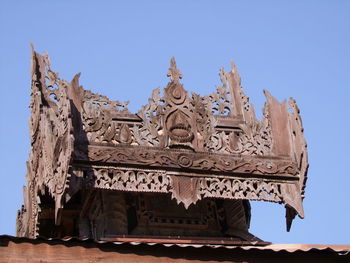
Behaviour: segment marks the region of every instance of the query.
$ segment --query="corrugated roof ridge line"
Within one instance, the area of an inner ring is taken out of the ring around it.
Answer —
[[[205,244],[185,243],[172,243],[150,242],[137,242],[131,241],[127,242],[115,241],[95,240],[91,239],[72,237],[67,237],[60,239],[39,237],[35,239],[32,239],[24,237],[16,237],[8,235],[0,235],[0,242],[7,239],[14,242],[18,241],[31,243],[36,242],[41,242],[49,244],[52,242],[60,242],[67,243],[71,241],[79,242],[83,244],[85,243],[92,242],[98,244],[107,244],[120,245],[124,244],[137,245],[150,245],[148,246],[160,245],[166,247],[178,246],[179,247],[189,247],[198,248],[207,247],[215,249],[219,248],[230,249],[241,249],[246,251],[255,250],[273,251],[276,252],[285,251],[289,253],[292,253],[300,251],[303,252],[307,252],[312,250],[317,251],[330,251],[335,252],[341,255],[348,255],[350,251],[350,245],[343,245],[321,244],[271,244],[263,246],[247,245],[235,245],[213,244],[209,243]]]

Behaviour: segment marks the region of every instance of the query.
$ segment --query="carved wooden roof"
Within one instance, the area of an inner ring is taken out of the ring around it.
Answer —
[[[70,82],[63,80],[51,68],[50,60],[47,54],[41,55],[32,50],[32,82],[30,130],[31,140],[31,152],[28,164],[27,185],[25,189],[26,200],[18,219],[19,224],[18,229],[25,236],[37,236],[37,216],[40,211],[40,200],[37,196],[39,192],[47,192],[54,198],[56,222],[60,220],[60,212],[71,197],[81,188],[95,188],[136,192],[171,193],[178,203],[183,203],[186,208],[200,200],[207,197],[213,198],[270,201],[286,205],[287,229],[297,213],[302,218],[304,214],[302,203],[308,166],[306,146],[299,110],[294,99],[280,103],[268,92],[264,91],[267,100],[263,110],[263,119],[256,118],[253,106],[243,91],[239,74],[235,65],[227,72],[221,68],[219,74],[221,83],[212,94],[204,96],[186,91],[181,81],[182,75],[176,64],[175,59],[171,58],[169,72],[170,81],[163,90],[155,89],[145,105],[135,114],[129,112],[127,102],[111,101],[106,97],[84,89],[79,84],[79,74]]]

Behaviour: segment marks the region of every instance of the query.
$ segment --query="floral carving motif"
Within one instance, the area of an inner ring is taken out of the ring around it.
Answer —
[[[120,140],[121,133],[123,138],[124,134],[128,137],[126,141],[131,142],[130,136],[125,134],[125,130],[129,128],[124,125],[118,125],[113,119],[116,114],[131,115],[127,108],[128,102],[111,101],[107,97],[87,91],[85,91],[83,102],[83,119],[84,129],[87,134],[89,141],[94,142],[98,142],[102,143],[104,142],[117,144]]]
[[[131,169],[105,168],[93,168],[92,170],[88,170],[89,172],[89,176],[87,184],[98,188],[120,190],[127,191],[150,192],[154,192],[167,193],[169,185],[169,179],[164,172],[158,171],[147,171],[139,169],[129,170]]]
[[[200,171],[207,171],[233,173],[281,175],[288,175],[295,176],[298,170],[295,163],[281,159],[271,160],[267,160],[263,158],[259,159],[238,157],[221,155],[212,155],[205,153],[195,153],[188,151],[179,151],[173,150],[160,153],[157,149],[149,148],[142,151],[135,147],[125,148],[120,147],[100,148],[92,145],[89,149],[89,160],[93,162],[100,162],[120,164],[128,164],[157,167],[170,168],[178,168],[185,167]]]
[[[227,115],[232,115],[233,111],[232,98],[231,93],[228,86],[227,85],[227,77],[225,72],[223,68],[221,68],[219,74],[222,85],[220,86],[216,86],[216,92],[204,97],[204,101],[205,101],[210,113],[214,114]]]
[[[261,200],[279,203],[286,203],[298,210],[302,200],[295,199],[290,192],[287,191],[284,185],[286,184],[293,188],[295,185],[295,181],[284,182],[270,181],[262,179],[250,178],[235,178],[225,177],[221,178],[201,177],[196,176],[194,177],[187,177],[198,180],[192,189],[191,198],[187,200],[177,200],[184,203],[186,207],[204,198],[219,198],[249,200]],[[178,176],[170,172],[139,169],[108,167],[96,167],[89,168],[80,167],[75,173],[77,174],[81,171],[88,173],[86,185],[98,188],[114,190],[145,192],[174,193],[173,198],[179,199],[178,189],[174,184],[177,180]],[[294,203],[289,203],[288,200],[294,200]],[[192,200],[192,196],[198,197]],[[188,183],[186,186],[191,187]]]
[[[266,110],[264,108],[264,117],[261,121],[257,120],[253,123],[249,123],[245,125],[241,125],[241,130],[237,131],[226,131],[217,132],[211,136],[211,140],[208,148],[214,151],[231,154],[238,154],[254,156],[257,155],[270,155],[272,148],[272,138],[271,129],[268,118]]]

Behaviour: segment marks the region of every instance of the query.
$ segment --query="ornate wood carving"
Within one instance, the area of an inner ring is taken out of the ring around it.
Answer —
[[[43,57],[32,50],[32,90],[30,107],[31,111],[30,125],[31,147],[30,159],[28,163],[28,191],[24,191],[26,196],[25,208],[20,211],[19,218],[24,217],[23,213],[29,213],[25,217],[29,218],[28,230],[25,231],[21,230],[19,234],[34,237],[37,235],[37,218],[40,211],[38,207],[40,200],[37,193],[47,191],[54,199],[56,203],[55,210],[56,218],[59,209],[63,207],[65,191],[68,187],[69,174],[68,172],[74,147],[73,127],[71,117],[71,103],[67,94],[69,83],[59,78],[58,74],[52,71],[50,65],[50,59],[46,53]]]
[[[168,172],[150,169],[146,170],[144,169],[94,166],[90,167],[82,166],[73,172],[72,175],[85,179],[83,183],[85,187],[92,187],[102,189],[139,192],[171,193],[179,203],[183,203],[185,207],[189,207],[193,203],[205,198],[217,198],[247,200],[261,200],[279,203],[285,203],[302,213],[302,207],[297,206],[296,203],[301,202],[300,196],[295,195],[298,185],[298,181],[287,179],[283,180],[277,179],[269,179],[238,177],[226,176],[222,177],[202,176],[184,173],[179,177],[176,172]]]
[[[306,146],[299,110],[294,100],[280,103],[265,90],[267,101],[263,109],[263,119],[257,120],[253,106],[243,91],[239,74],[234,63],[230,72],[220,69],[219,75],[221,83],[212,94],[204,96],[187,92],[181,82],[183,76],[172,57],[168,74],[170,81],[162,92],[159,88],[154,90],[147,104],[141,107],[137,114],[130,113],[127,107],[128,102],[113,101],[104,96],[83,89],[79,84],[79,73],[70,83],[62,79],[52,70],[48,54],[41,55],[32,51],[32,82],[30,130],[31,140],[31,151],[28,165],[27,186],[25,190],[25,203],[18,215],[17,235],[35,237],[44,223],[58,229],[69,213],[78,221],[81,235],[91,236],[92,231],[97,231],[94,237],[101,238],[104,227],[87,227],[92,221],[107,225],[108,210],[118,210],[124,217],[115,220],[124,224],[123,231],[128,228],[125,217],[127,211],[109,204],[107,196],[128,207],[121,196],[110,192],[152,193],[167,194],[187,209],[201,201],[212,198],[226,200],[215,216],[220,216],[220,211],[233,215],[233,210],[241,216],[227,223],[228,231],[252,240],[242,222],[246,222],[249,208],[241,205],[249,200],[270,201],[285,204],[288,230],[295,215],[303,216],[302,200],[304,193],[308,164]],[[101,197],[96,198],[95,191],[102,191]],[[52,199],[54,204],[46,205]],[[119,217],[117,211],[112,217]],[[95,210],[90,207],[94,203]]]
[[[217,172],[228,173],[271,175],[281,176],[285,175],[294,176],[298,175],[298,168],[295,163],[289,159],[281,158],[272,158],[244,156],[231,156],[220,154],[210,154],[203,152],[195,152],[183,150],[170,150],[162,152],[154,148],[126,147],[100,147],[95,145],[88,148],[88,158],[92,163],[101,162],[111,164],[115,163],[122,164],[129,164],[170,169],[177,169],[186,168],[201,173]]]

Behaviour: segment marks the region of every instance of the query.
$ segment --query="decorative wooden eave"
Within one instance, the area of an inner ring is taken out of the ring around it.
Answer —
[[[32,50],[32,89],[30,109],[31,152],[28,164],[27,185],[25,189],[25,203],[18,216],[18,235],[33,237],[37,236],[37,220],[40,209],[40,200],[38,193],[48,192],[55,200],[55,216],[56,224],[60,224],[60,212],[71,197],[81,188],[97,188],[123,191],[169,193],[180,203],[187,207],[206,197],[228,199],[255,200],[268,201],[285,204],[288,231],[296,214],[303,218],[304,214],[302,203],[308,166],[306,146],[299,110],[294,99],[280,103],[268,92],[264,91],[267,101],[264,106],[262,119],[258,120],[255,115],[254,108],[242,90],[240,77],[234,63],[230,71],[220,70],[221,85],[216,87],[216,91],[206,96],[201,96],[195,93],[189,94],[180,82],[182,75],[176,66],[175,59],[171,59],[169,73],[170,81],[161,95],[160,89],[154,90],[151,97],[138,113],[132,115],[127,108],[127,102],[111,101],[106,97],[83,89],[79,84],[79,72],[70,83],[61,79],[57,73],[51,70],[50,60],[47,54],[41,55]]]

